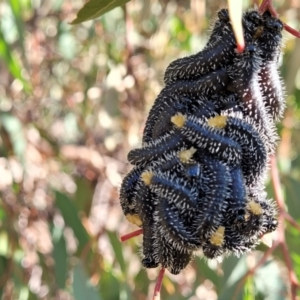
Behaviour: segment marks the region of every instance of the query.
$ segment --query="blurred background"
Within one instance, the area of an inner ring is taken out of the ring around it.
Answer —
[[[125,6],[114,9],[95,21],[88,21],[78,25],[69,25],[84,4],[82,0],[5,0],[0,2],[0,294],[3,299],[43,299],[142,300],[151,298],[158,270],[142,270],[139,258],[141,238],[137,237],[121,244],[119,236],[137,229],[124,218],[119,205],[118,190],[123,177],[130,169],[126,156],[131,149],[140,145],[143,128],[149,110],[163,85],[163,73],[169,63],[176,58],[199,51],[206,43],[216,10],[226,6],[226,1],[206,1],[132,0]],[[230,257],[221,262],[206,261],[199,255],[181,275],[173,276],[167,272],[163,282],[161,299],[213,300],[218,299],[289,299],[289,277],[281,252],[276,250],[257,271],[254,275],[241,280],[248,270],[254,267],[268,247],[262,244],[251,254],[238,258]],[[285,46],[281,66],[281,73],[286,86],[287,106],[283,120],[278,126],[281,138],[277,153],[287,210],[296,220],[300,221],[300,130],[300,40],[284,31]],[[274,1],[282,20],[300,30],[300,2],[295,0]],[[300,233],[286,223],[286,241],[296,275],[300,278]],[[267,187],[270,198],[274,195],[268,179]],[[244,1],[244,8],[253,7],[252,1]]]

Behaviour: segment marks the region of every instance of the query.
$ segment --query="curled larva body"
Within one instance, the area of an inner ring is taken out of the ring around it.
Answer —
[[[281,51],[282,43],[282,33],[283,25],[281,21],[275,18],[267,12],[263,15],[264,30],[258,40],[258,44],[263,53],[262,56],[263,60],[259,74],[259,81],[262,94],[264,98],[264,102],[268,115],[274,120],[278,121],[282,115],[284,108],[284,95],[283,84],[278,72],[278,63]]]
[[[176,106],[180,104],[180,106],[184,107],[188,107],[190,104],[192,100],[186,97],[180,97],[179,95],[175,94],[168,94],[163,90],[158,96],[155,101],[149,113],[145,126],[143,134],[143,144],[146,144],[152,141],[153,141],[153,131],[155,126],[158,126],[158,124],[164,113],[169,107],[170,109],[174,106]]]
[[[276,230],[278,226],[278,220],[277,216],[278,212],[275,206],[273,201],[269,200],[265,200],[265,201],[261,203],[261,204],[263,211],[263,225],[261,229],[261,235],[272,232]]]
[[[156,196],[152,193],[148,187],[143,184],[144,183],[139,182],[137,192],[135,196],[136,210],[142,222],[143,234],[143,256],[142,263],[144,267],[149,268],[154,268],[158,266],[159,262],[156,261],[153,255],[154,249],[154,242],[155,242],[153,233],[154,225],[155,198]]]
[[[165,133],[170,131],[174,126],[171,121],[172,116],[178,113],[182,113],[183,114],[193,112],[193,115],[202,119],[208,118],[214,115],[215,107],[212,102],[208,102],[206,98],[204,102],[200,99],[189,101],[183,98],[185,97],[180,97],[178,103],[172,103],[172,105],[164,105],[164,109],[157,118],[156,122],[152,130],[152,138],[154,139],[161,136]]]
[[[195,250],[201,246],[201,242],[200,238],[195,236],[194,231],[196,226],[192,226],[192,222],[188,222],[184,215],[178,209],[175,205],[169,203],[166,198],[162,198],[159,200],[157,213],[155,216],[158,226],[160,226],[160,232],[167,236],[171,239],[173,243],[190,250]],[[190,210],[189,214],[194,215],[194,218],[197,212]]]
[[[135,167],[125,176],[122,182],[121,188],[120,191],[120,202],[123,212],[125,216],[128,214],[133,215],[137,214],[134,201],[134,197],[138,189],[137,183],[143,171],[143,167]]]
[[[247,238],[241,233],[237,232],[235,228],[227,227],[225,231],[225,235],[224,248],[227,252],[231,252],[235,254],[237,256],[239,256],[248,252],[258,244],[258,239],[256,238]]]
[[[202,51],[193,55],[173,61],[168,67],[165,73],[164,80],[165,84],[168,85],[181,80],[190,80],[202,77],[205,75],[213,72],[220,68],[224,68],[231,63],[236,55],[235,49],[236,47],[236,42],[233,34],[227,9],[223,9],[218,12],[218,16],[210,37],[206,45]],[[244,33],[246,42],[252,41],[253,36],[261,25],[262,21],[262,18],[256,10],[244,13],[243,20],[245,31]]]
[[[178,81],[174,84],[170,85],[165,88],[169,93],[176,93],[185,96],[189,96],[200,97],[204,95],[211,95],[223,92],[226,88],[230,81],[230,77],[229,77],[226,69],[222,68],[205,75],[193,81],[187,80],[182,80]]]
[[[157,229],[157,238],[155,250],[154,255],[160,263],[162,267],[168,269],[170,273],[176,275],[180,273],[190,262],[192,258],[193,253],[192,251],[174,244],[161,232]]]
[[[245,52],[235,58],[235,63],[233,67],[229,68],[229,72],[233,79],[232,85],[229,88],[233,90],[239,97],[242,105],[243,114],[252,119],[258,131],[262,132],[265,143],[267,147],[267,153],[273,153],[277,138],[274,125],[271,119],[267,114],[264,103],[264,100],[260,90],[258,73],[259,73],[261,62],[260,52],[256,45],[249,45],[245,50]]]
[[[282,113],[284,105],[283,94],[277,68],[278,58],[280,53],[282,24],[267,13],[260,15],[256,9],[244,13],[242,21],[246,46],[242,54],[235,51],[235,42],[228,16],[228,10],[221,10],[209,41],[204,50],[194,55],[171,63],[166,72],[165,77],[166,86],[158,96],[149,114],[144,131],[142,147],[131,151],[128,155],[128,160],[136,167],[125,177],[121,190],[121,205],[129,221],[143,228],[143,267],[150,268],[159,265],[167,269],[173,274],[178,274],[190,261],[194,251],[203,250],[204,256],[211,259],[232,253],[238,255],[248,252],[256,245],[263,234],[274,231],[278,225],[275,206],[266,198],[263,183],[268,163],[268,156],[273,152],[277,137],[275,131],[274,122]]]
[[[242,171],[240,167],[236,167],[230,169],[231,182],[229,187],[230,189],[230,194],[228,200],[227,199],[228,203],[227,211],[225,215],[225,219],[229,218],[229,222],[235,222],[237,221],[244,216],[246,207],[246,193],[245,184]]]
[[[222,124],[219,128],[224,131],[225,135],[233,140],[239,144],[242,150],[242,169],[246,184],[258,182],[256,181],[259,180],[265,169],[267,158],[267,154],[264,142],[261,137],[259,133],[251,123],[253,123],[250,118],[241,119],[232,117],[219,116],[208,120],[211,124],[216,120],[220,120]]]
[[[204,196],[199,199],[198,204],[199,211],[202,211],[198,218],[198,225],[197,231],[200,237],[209,237],[216,228],[221,224],[223,217],[225,211],[228,205],[227,199],[229,198],[230,192],[229,187],[231,183],[231,179],[228,167],[216,160],[208,157],[205,157],[201,166],[202,170],[201,191]]]
[[[264,99],[264,104],[266,108],[267,114],[274,120],[278,120],[282,117],[283,111],[285,107],[284,102],[284,92],[282,87],[283,85],[281,80],[278,74],[278,69],[276,61],[272,61],[264,64],[259,73],[259,82],[261,90],[262,95]]]
[[[178,177],[174,174],[170,174],[168,171],[164,173],[154,173],[149,184],[151,190],[160,197],[168,199],[169,203],[174,203],[174,206],[181,210],[181,216],[186,214],[189,218],[189,212],[188,214],[189,209],[195,208],[197,202],[198,194],[197,189],[184,179]]]
[[[164,80],[165,84],[168,85],[179,80],[186,80],[198,78],[209,73],[230,62],[234,56],[234,49],[236,46],[235,40],[231,28],[228,12],[226,9],[220,11],[213,30],[206,46],[202,51],[188,57],[178,59],[172,62],[168,67],[165,73]]]
[[[181,122],[177,122],[178,120],[174,120],[182,135],[193,145],[195,145],[196,148],[201,149],[206,153],[218,158],[222,160],[222,161],[231,165],[236,165],[240,163],[242,156],[242,152],[241,148],[238,143],[226,137],[222,136],[221,131],[218,131],[206,125],[206,122],[198,121],[198,119],[193,117],[187,117],[183,116],[184,120]]]
[[[128,161],[133,164],[143,164],[151,162],[151,161],[160,157],[164,154],[170,151],[175,150],[184,145],[184,139],[179,130],[174,129],[169,133],[167,133],[161,137],[150,142],[145,145],[144,147],[136,149],[130,151],[128,155]]]

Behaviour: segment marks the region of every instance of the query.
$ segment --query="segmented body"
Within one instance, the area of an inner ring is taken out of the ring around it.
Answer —
[[[158,96],[149,114],[143,136],[143,146],[128,153],[128,159],[135,167],[123,180],[120,196],[122,209],[129,221],[143,228],[143,256],[142,263],[147,269],[160,265],[176,275],[190,263],[194,251],[202,249],[204,256],[214,258],[230,253],[239,254],[247,252],[256,245],[263,234],[274,231],[277,226],[276,209],[263,190],[263,181],[268,163],[268,157],[274,150],[277,137],[274,128],[274,121],[281,116],[284,105],[282,86],[277,68],[281,45],[282,23],[267,12],[261,16],[257,11],[251,10],[243,15],[244,34],[246,43],[245,51],[240,54],[235,51],[236,46],[227,11],[223,9],[219,13],[211,36],[204,50],[189,57],[177,60],[170,64],[165,73],[165,87]]]

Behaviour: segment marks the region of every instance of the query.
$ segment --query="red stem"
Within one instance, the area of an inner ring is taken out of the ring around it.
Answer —
[[[233,299],[236,299],[238,294],[245,282],[248,277],[254,275],[254,274],[258,268],[264,264],[268,258],[274,251],[278,245],[280,243],[276,242],[272,245],[272,247],[268,249],[254,267],[247,272],[241,279],[239,283],[234,292]]]
[[[143,229],[139,229],[135,231],[125,235],[120,238],[121,242],[124,242],[143,233]]]
[[[155,287],[153,296],[152,300],[159,300],[160,298],[160,292],[165,271],[165,268],[161,268],[161,269],[159,273]]]
[[[272,155],[271,158],[271,174],[273,189],[274,189],[275,199],[276,200],[280,210],[280,213],[284,212],[285,210],[284,200],[281,189],[281,185],[279,177],[279,174],[277,166],[277,161],[275,155]]]
[[[288,276],[291,284],[291,299],[296,300],[297,295],[297,288],[299,288],[299,284],[297,278],[293,269],[292,262],[287,246],[285,239],[285,233],[284,222],[287,215],[285,208],[281,187],[280,181],[276,158],[273,154],[271,157],[271,171],[272,183],[274,191],[275,199],[278,205],[279,209],[279,222],[280,226],[278,232],[278,241],[280,245],[283,255],[288,272]],[[291,221],[292,217],[288,220]]]
[[[263,1],[260,6],[258,10],[261,14],[268,10],[274,17],[278,18],[279,16],[276,10],[273,5],[273,0],[263,0]],[[283,25],[286,31],[287,31],[293,35],[298,38],[300,38],[300,32],[292,28],[288,25],[284,23],[283,24]]]
[[[288,25],[284,23],[283,24],[283,25],[286,31],[287,31],[293,35],[298,38],[300,38],[300,32],[292,28]]]
[[[300,224],[297,223],[296,220],[294,220],[292,216],[286,212],[285,213],[285,217],[286,221],[287,221],[295,228],[300,232]]]
[[[270,0],[263,0],[263,1],[260,6],[258,10],[261,14],[262,14],[266,11],[269,6],[269,4]]]

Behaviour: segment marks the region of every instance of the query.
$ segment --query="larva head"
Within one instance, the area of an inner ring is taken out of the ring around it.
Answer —
[[[245,38],[247,43],[251,42],[254,35],[257,34],[258,30],[258,28],[260,28],[262,24],[262,16],[256,10],[252,10],[245,13],[242,22],[243,20],[243,26],[245,33]]]
[[[234,218],[234,222],[236,225],[236,226],[240,227],[243,222],[245,221],[246,217],[246,210],[244,209],[239,209],[237,212],[235,217]]]
[[[222,10],[218,11],[218,19],[224,22],[228,22],[230,21],[228,9],[220,9]]]
[[[256,10],[252,10],[247,12],[246,12],[243,19],[244,19],[245,22],[249,22],[253,25],[251,26],[260,26],[262,23],[262,18],[260,14]],[[246,24],[249,25],[249,23]]]
[[[282,42],[282,35],[283,23],[278,19],[272,16],[269,12],[265,12],[263,15],[263,25],[264,29],[261,35],[258,39],[259,46],[262,50],[263,54],[263,58],[266,58],[270,60],[276,60],[276,56],[280,55],[279,54]]]
[[[209,243],[205,243],[202,248],[204,256],[209,259],[215,259],[223,255],[225,251],[223,247],[221,247],[215,246]]]
[[[283,23],[277,18],[273,17],[270,13],[271,12],[266,11],[263,15],[264,20],[264,24],[265,28],[266,28],[270,31],[272,31],[276,33],[280,33],[283,29]]]
[[[264,217],[263,216],[264,210],[260,204],[253,199],[249,198],[246,208],[246,213],[244,217],[244,222],[240,223],[237,230],[247,237],[250,237],[259,234],[262,230],[264,221]]]
[[[136,167],[130,171],[125,177],[123,180],[120,191],[120,202],[124,215],[131,214],[129,215],[134,215],[137,213],[135,205],[134,197],[137,191],[137,183],[139,179],[143,169],[139,167]]]
[[[275,206],[271,200],[264,200],[266,201],[262,202],[262,205],[264,212],[263,214],[264,220],[262,232],[264,233],[268,233],[272,232],[276,230],[278,226],[278,215],[277,217],[278,212]]]

